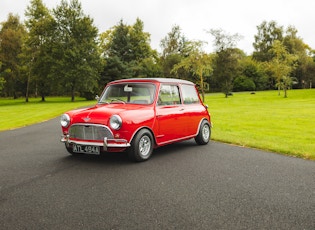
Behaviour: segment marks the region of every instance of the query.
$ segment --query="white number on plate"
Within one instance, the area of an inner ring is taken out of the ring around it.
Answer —
[[[97,146],[85,146],[77,145],[73,145],[73,151],[75,152],[82,153],[86,153],[99,154],[100,152],[99,147]]]

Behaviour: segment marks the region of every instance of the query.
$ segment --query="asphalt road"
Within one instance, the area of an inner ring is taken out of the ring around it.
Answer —
[[[142,163],[131,163],[125,154],[118,153],[101,156],[81,156],[75,157],[68,155],[59,139],[61,132],[57,118],[46,122],[28,127],[0,133],[0,229],[156,229],[311,229],[315,229],[315,162],[283,156],[277,154],[212,142],[206,146],[198,146],[191,140],[157,149],[149,161]]]

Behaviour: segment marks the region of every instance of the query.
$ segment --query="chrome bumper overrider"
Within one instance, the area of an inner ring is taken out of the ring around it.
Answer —
[[[91,146],[98,146],[103,147],[103,150],[106,151],[108,147],[109,148],[125,148],[130,147],[130,143],[126,142],[128,141],[124,139],[108,139],[106,136],[102,142],[94,142],[84,141],[70,140],[69,135],[62,135],[61,140],[61,142],[68,144],[88,145]]]

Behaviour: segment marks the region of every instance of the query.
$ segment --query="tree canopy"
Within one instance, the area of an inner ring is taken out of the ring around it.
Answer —
[[[85,14],[79,0],[60,0],[59,5],[52,9],[47,8],[41,0],[31,0],[25,11],[25,21],[21,22],[19,16],[10,13],[6,21],[1,22],[0,33],[0,96],[16,98],[20,96],[25,96],[27,102],[29,96],[40,96],[43,102],[48,95],[69,95],[72,101],[78,95],[91,99],[103,89],[104,85],[110,81],[123,78],[160,77],[169,77],[185,79],[195,82],[203,97],[205,92],[223,92],[226,97],[233,91],[243,91],[266,90],[279,88],[286,90],[292,87],[299,88],[312,88],[315,80],[315,51],[303,42],[302,38],[298,37],[298,30],[293,26],[285,27],[274,21],[264,21],[258,26],[253,44],[254,52],[248,55],[236,47],[242,36],[238,34],[230,34],[220,29],[209,29],[209,41],[192,40],[186,37],[178,25],[174,25],[160,42],[161,52],[151,48],[151,35],[144,30],[144,22],[138,17],[132,25],[125,23],[123,19],[106,31],[99,32],[91,17]],[[203,48],[203,44],[212,41],[214,52],[206,52]]]

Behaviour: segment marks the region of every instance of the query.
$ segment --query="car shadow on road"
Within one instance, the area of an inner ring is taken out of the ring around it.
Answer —
[[[130,164],[134,164],[137,162],[131,161],[128,157],[128,156],[127,152],[117,152],[113,153],[103,153],[100,155],[77,154],[66,156],[65,160],[75,162],[82,162],[98,164],[111,164],[109,165],[117,164],[121,165],[123,164],[127,165]],[[153,154],[149,160],[149,161],[153,161],[156,159],[166,158],[165,160],[171,156],[173,156],[183,152],[183,150],[187,151],[191,148],[195,148],[197,146],[195,142],[191,140],[187,140],[189,141],[185,141],[172,144],[164,146],[154,149],[154,150]]]
[[[154,152],[152,158],[162,158],[166,157],[169,155],[174,155],[184,152],[182,151],[187,151],[198,146],[193,140],[186,140],[188,141],[183,141],[160,147],[154,150]]]

